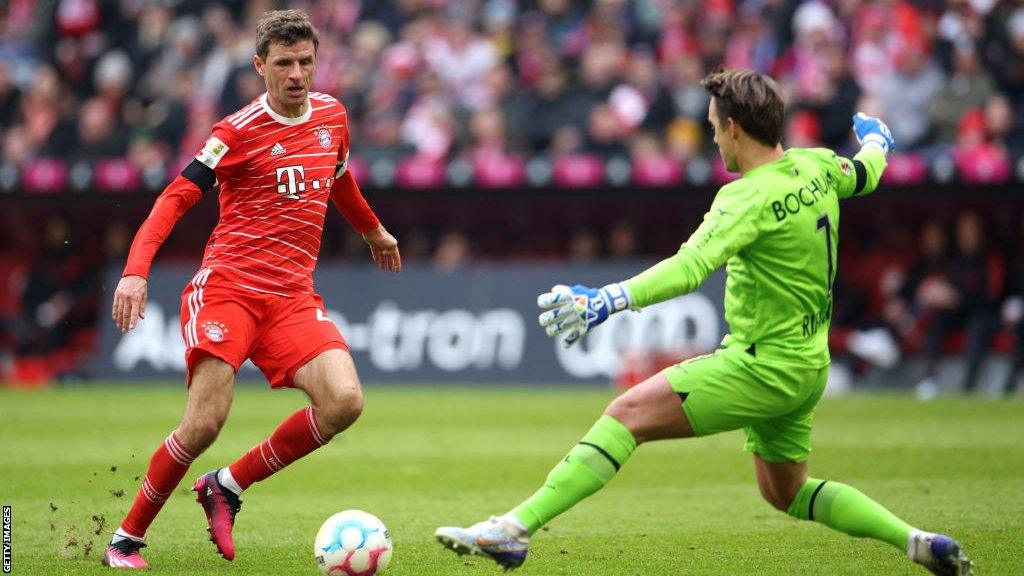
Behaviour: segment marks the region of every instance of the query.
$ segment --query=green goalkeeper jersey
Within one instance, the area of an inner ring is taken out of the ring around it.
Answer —
[[[730,333],[722,344],[754,345],[757,357],[824,367],[829,361],[828,336],[832,307],[832,287],[836,275],[840,200],[873,192],[887,163],[883,151],[867,146],[850,161],[826,149],[788,149],[780,160],[756,167],[720,189],[701,224],[676,254],[624,283],[630,291],[633,307],[639,308],[693,291],[724,263],[727,267],[724,307]]]

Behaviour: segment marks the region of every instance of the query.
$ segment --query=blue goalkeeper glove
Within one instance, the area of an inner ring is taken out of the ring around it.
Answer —
[[[887,155],[894,149],[895,143],[890,130],[886,124],[877,118],[871,117],[861,112],[859,112],[853,116],[854,130],[856,134],[858,141],[862,147],[869,145],[876,146],[880,149]]]
[[[630,295],[622,284],[615,283],[596,289],[580,285],[570,287],[563,285],[556,285],[549,291],[538,296],[537,303],[543,311],[539,316],[540,325],[545,328],[547,334],[552,337],[562,335],[561,342],[567,348],[576,342],[592,329],[603,322],[612,314],[630,308]]]

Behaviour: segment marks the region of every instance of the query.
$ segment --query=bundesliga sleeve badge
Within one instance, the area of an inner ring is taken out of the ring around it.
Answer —
[[[852,165],[850,161],[844,158],[839,158],[839,164],[840,168],[844,175],[848,176],[852,173],[853,169]]]
[[[225,143],[215,136],[211,136],[206,142],[203,148],[194,158],[213,170],[230,149]]]

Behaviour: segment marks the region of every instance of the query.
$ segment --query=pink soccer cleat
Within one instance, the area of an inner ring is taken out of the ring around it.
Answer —
[[[129,539],[123,539],[117,542],[111,542],[106,549],[101,560],[102,565],[113,568],[126,569],[141,569],[149,567],[148,563],[142,558],[139,552],[141,548],[146,546],[146,544]]]
[[[196,481],[193,490],[197,492],[197,501],[203,508],[208,521],[208,531],[210,535],[210,539],[216,546],[218,552],[227,560],[234,560],[234,548],[232,536],[232,531],[235,517],[241,506],[241,501],[237,495],[222,486],[217,479],[217,470],[203,475]]]

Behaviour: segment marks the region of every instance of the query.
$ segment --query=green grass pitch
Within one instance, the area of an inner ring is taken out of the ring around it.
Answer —
[[[219,558],[206,538],[204,517],[188,491],[196,475],[227,463],[266,436],[279,421],[305,402],[300,392],[243,387],[237,391],[231,418],[216,444],[197,461],[150,530],[146,555],[154,574],[315,575],[311,543],[321,521],[338,510],[357,507],[379,515],[392,531],[396,551],[388,575],[494,575],[499,569],[484,559],[455,556],[433,541],[433,529],[440,524],[464,525],[503,511],[531,493],[552,466],[591,425],[613,394],[605,390],[369,387],[365,414],[355,427],[318,452],[249,490],[235,529],[237,559],[231,564]],[[522,575],[916,575],[924,573],[887,545],[846,536],[774,511],[757,496],[750,456],[741,451],[742,435],[735,433],[699,440],[662,442],[643,447],[606,489],[556,520],[535,539]],[[908,398],[885,396],[825,401],[818,407],[811,475],[852,483],[915,525],[957,536],[977,562],[980,575],[1007,576],[1024,573],[1024,402],[951,399],[921,405]],[[152,450],[176,424],[184,404],[179,386],[118,387],[90,386],[35,392],[0,391],[0,504],[13,506],[13,574],[108,574],[98,563],[103,545],[129,505]]]

